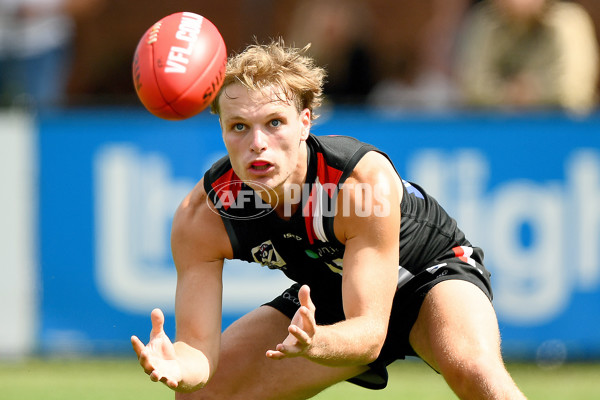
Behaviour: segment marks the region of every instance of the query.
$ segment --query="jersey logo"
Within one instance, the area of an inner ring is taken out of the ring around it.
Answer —
[[[297,241],[302,241],[302,237],[299,236],[295,234],[291,233],[286,233],[282,236],[286,239],[295,239]]]
[[[286,270],[286,263],[274,247],[271,240],[267,240],[260,245],[255,247],[251,250],[253,258],[256,262],[268,267],[270,269],[277,269]]]
[[[433,266],[426,269],[429,273],[434,274],[441,268],[447,266],[447,263],[442,263]]]

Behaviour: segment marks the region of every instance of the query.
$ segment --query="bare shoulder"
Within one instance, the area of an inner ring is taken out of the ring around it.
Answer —
[[[400,201],[402,194],[400,178],[390,160],[382,154],[376,151],[370,151],[360,160],[348,178],[346,183],[359,184],[383,185],[385,186],[389,185],[391,192],[396,192],[400,197]]]
[[[341,187],[337,202],[337,212],[334,221],[334,231],[337,238],[341,243],[347,244],[348,239],[365,235],[375,239],[385,232],[390,232],[390,237],[398,238],[395,230],[399,230],[400,212],[400,204],[403,192],[400,178],[390,160],[380,152],[372,151],[366,154],[358,163]]]
[[[233,253],[229,239],[222,220],[213,207],[204,188],[202,179],[184,199],[179,206],[174,216],[171,237],[171,242],[174,258],[178,268],[190,260],[214,261],[231,258]]]

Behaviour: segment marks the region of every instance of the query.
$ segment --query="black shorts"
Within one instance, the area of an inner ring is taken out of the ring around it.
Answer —
[[[454,248],[432,262],[418,273],[413,275],[401,267],[400,273],[399,286],[394,298],[388,333],[383,347],[377,360],[370,364],[370,370],[347,381],[371,389],[382,389],[387,386],[388,375],[386,367],[394,361],[409,356],[417,356],[409,342],[409,334],[417,318],[421,306],[426,295],[436,284],[448,280],[463,280],[473,283],[482,290],[491,301],[493,296],[490,281],[490,274],[483,265],[483,251],[476,247],[468,247],[464,246]],[[315,293],[311,287],[311,297],[316,307],[315,318],[318,324],[325,325],[332,324],[344,319],[343,311],[336,307],[330,307],[331,304],[340,304],[339,298],[328,302],[327,296],[320,293]],[[273,307],[292,319],[300,305],[298,298],[299,284],[294,284],[279,296],[265,305]]]

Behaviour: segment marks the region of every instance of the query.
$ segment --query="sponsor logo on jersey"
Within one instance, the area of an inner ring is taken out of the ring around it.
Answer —
[[[302,241],[302,237],[298,235],[291,233],[286,233],[282,236],[286,239],[292,239],[292,238],[296,240],[297,241]]]
[[[256,262],[266,266],[271,269],[277,269],[286,270],[286,263],[280,255],[276,250],[270,239],[257,246],[251,250],[253,258]]]
[[[441,268],[448,265],[446,264],[448,263],[443,263],[432,266],[426,269],[429,273],[434,274]]]

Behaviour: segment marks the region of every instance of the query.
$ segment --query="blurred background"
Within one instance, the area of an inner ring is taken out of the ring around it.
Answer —
[[[167,2],[133,0],[125,2],[106,0],[1,0],[0,5],[0,70],[2,74],[2,97],[4,106],[39,101],[44,105],[138,105],[131,83],[131,57],[141,36],[155,21],[170,13],[187,10],[206,16],[221,30],[230,54],[243,50],[255,38],[262,42],[278,36],[299,47],[312,42],[311,54],[330,71],[326,92],[337,103],[372,104],[389,108],[437,109],[470,106],[568,107],[586,110],[597,105],[598,41],[600,14],[600,3],[595,0],[560,1],[552,0],[396,0],[226,0],[217,2],[185,0]],[[490,100],[492,88],[499,92],[502,85],[518,86],[519,96],[506,94],[500,99]],[[578,88],[582,99],[567,101],[564,92]],[[17,73],[11,71],[11,65],[21,67],[29,62],[34,65]]]
[[[130,354],[130,334],[146,338],[150,330],[149,312],[156,306],[167,311],[167,333],[174,334],[173,309],[175,275],[169,248],[170,223],[174,209],[211,163],[225,154],[216,117],[206,112],[187,121],[167,122],[150,115],[138,101],[132,84],[131,63],[138,40],[153,23],[172,12],[191,11],[207,17],[219,28],[232,55],[257,39],[261,43],[278,36],[299,47],[311,42],[310,54],[329,70],[326,105],[314,130],[315,134],[346,134],[375,144],[391,155],[403,177],[427,187],[454,216],[472,242],[486,250],[486,263],[492,273],[506,359],[531,361],[550,366],[570,361],[600,361],[600,116],[598,112],[600,1],[516,0],[223,0],[219,1],[91,0],[0,0],[0,314],[4,317],[0,331],[0,360],[35,355]],[[253,265],[231,262],[225,272],[224,327],[248,310],[272,298],[289,284],[285,277]]]

